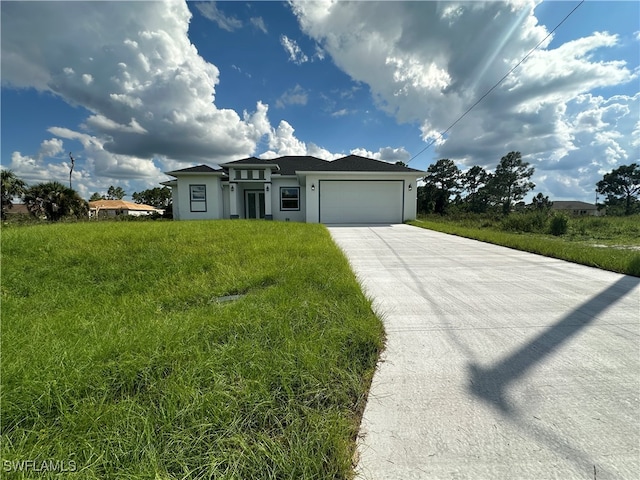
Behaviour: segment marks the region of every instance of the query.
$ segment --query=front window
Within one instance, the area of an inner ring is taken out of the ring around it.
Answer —
[[[300,187],[280,187],[280,194],[281,210],[300,210],[300,203],[299,199],[300,193]]]
[[[206,185],[190,185],[190,204],[192,212],[207,212],[206,203]]]

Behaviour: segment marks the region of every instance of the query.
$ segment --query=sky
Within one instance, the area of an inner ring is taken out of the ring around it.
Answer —
[[[1,164],[31,185],[49,180],[69,184],[70,152],[75,162],[71,183],[84,199],[119,185],[130,195],[170,179],[164,172],[201,164],[214,165],[247,157],[272,158],[284,155],[310,155],[330,160],[352,154],[393,162],[402,161],[421,171],[442,158],[452,159],[462,171],[478,164],[491,172],[506,153],[517,150],[535,169],[535,190],[554,200],[595,201],[595,183],[616,167],[640,161],[640,2],[515,0],[508,2],[359,1],[355,2],[179,2],[124,1],[120,2],[1,2]],[[446,134],[441,135],[494,86],[493,90]],[[497,86],[498,82],[541,41],[541,45]],[[575,7],[579,6],[550,37],[544,39]]]

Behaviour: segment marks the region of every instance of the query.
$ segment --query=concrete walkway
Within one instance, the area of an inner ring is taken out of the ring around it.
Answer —
[[[558,479],[640,479],[640,278],[626,276],[405,225],[363,227],[329,227],[332,236],[344,252],[386,326],[387,346],[374,378],[360,431],[358,478],[370,480],[452,479],[531,480]]]

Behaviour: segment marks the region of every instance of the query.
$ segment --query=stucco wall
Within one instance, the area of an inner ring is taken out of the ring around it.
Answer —
[[[286,221],[301,222],[305,222],[306,214],[305,188],[299,185],[297,177],[280,178],[272,177],[272,211],[273,219],[279,221]],[[300,210],[281,210],[280,187],[300,187]]]
[[[223,218],[223,202],[221,185],[219,177],[211,175],[209,176],[202,175],[200,176],[186,176],[178,178],[178,207],[180,220],[215,219]],[[206,193],[206,211],[200,212],[191,211],[190,185],[205,185]]]

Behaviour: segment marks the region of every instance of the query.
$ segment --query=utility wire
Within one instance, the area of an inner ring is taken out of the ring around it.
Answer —
[[[408,160],[407,165],[413,160],[420,155],[430,147],[438,140],[441,138],[467,115],[474,108],[495,89],[517,68],[536,50],[585,2],[585,0],[581,0],[578,5],[561,20],[552,31],[533,48],[513,67],[495,84],[470,107],[453,123],[445,130],[432,140],[421,150],[415,155]]]

